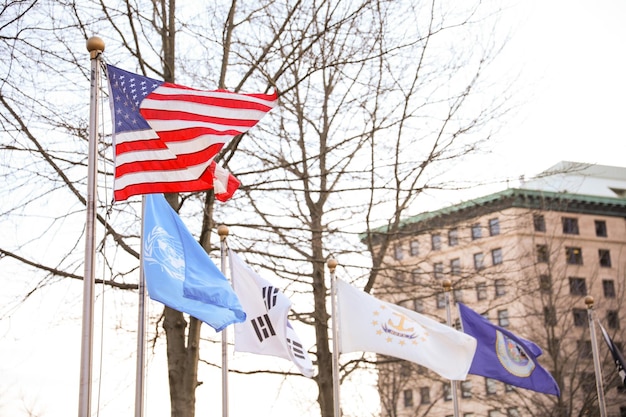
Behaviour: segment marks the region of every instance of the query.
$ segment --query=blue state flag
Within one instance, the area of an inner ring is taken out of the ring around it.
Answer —
[[[479,314],[462,304],[458,303],[463,332],[474,337],[477,341],[476,351],[468,373],[498,380],[508,384],[542,393],[560,396],[560,391],[557,383],[548,371],[541,367],[536,358],[542,353],[540,348],[535,344],[517,336],[507,330],[493,324]]]
[[[219,332],[230,324],[245,322],[246,315],[235,292],[226,278],[190,233],[178,215],[169,205],[162,194],[148,194],[145,200],[142,246],[143,269],[149,296],[171,308],[188,314],[206,323]],[[185,291],[185,286],[190,286],[191,290]]]

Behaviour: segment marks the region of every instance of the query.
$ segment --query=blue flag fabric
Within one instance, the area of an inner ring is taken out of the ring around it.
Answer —
[[[477,349],[468,373],[498,380],[508,384],[542,393],[560,396],[560,391],[557,383],[548,371],[541,367],[537,360],[537,353],[541,354],[541,349],[536,345],[517,336],[505,329],[493,324],[479,314],[462,304],[458,303],[463,332],[477,339]]]
[[[197,318],[219,331],[231,324],[245,322],[246,315],[237,296],[226,278],[190,233],[178,215],[169,205],[162,194],[146,194],[142,246],[143,269],[149,296],[169,307]]]

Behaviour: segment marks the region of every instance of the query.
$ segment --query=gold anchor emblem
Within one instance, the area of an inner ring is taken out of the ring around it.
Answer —
[[[414,331],[414,327],[408,328],[404,328],[404,324],[408,319],[404,314],[393,312],[392,314],[398,316],[400,320],[398,324],[394,324],[391,319],[388,320],[388,324],[395,329],[400,332],[410,332]]]

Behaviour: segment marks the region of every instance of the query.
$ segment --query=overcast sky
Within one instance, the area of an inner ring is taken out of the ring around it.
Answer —
[[[507,174],[532,176],[563,160],[621,166],[625,166],[626,137],[623,126],[626,91],[626,58],[624,46],[626,39],[626,2],[619,0],[582,1],[578,0],[520,1],[519,12],[512,15],[524,17],[507,50],[507,62],[513,62],[524,70],[523,77],[528,86],[523,93],[530,97],[520,110],[516,123],[512,123],[503,133],[492,157],[496,175],[501,170]]]
[[[626,3],[622,0],[523,0],[509,15],[512,28],[518,26],[508,47],[503,71],[523,68],[524,94],[528,99],[515,120],[501,132],[491,155],[467,167],[481,170],[486,177],[496,178],[530,177],[563,160],[622,166],[626,166],[626,147],[623,128],[626,91],[626,62],[624,44],[626,40]],[[77,413],[80,320],[75,312],[80,311],[81,295],[78,286],[70,290],[61,286],[41,290],[29,303],[29,309],[22,309],[9,320],[0,321],[0,415],[27,416],[26,408],[43,417],[65,417]],[[135,344],[135,334],[118,334],[114,340],[106,340],[103,350],[116,353],[103,365],[111,370],[118,364],[125,366],[114,371],[123,379],[107,386],[103,395],[103,415],[114,416],[123,414],[113,403],[126,407],[132,404],[134,385],[133,360],[128,358],[128,344]],[[231,417],[248,417],[244,404],[254,404],[257,417],[285,414],[285,409],[309,407],[311,398],[282,395],[279,401],[273,397],[280,380],[249,377],[259,390],[241,392],[234,380],[231,394],[234,398]],[[219,374],[204,375],[205,384],[198,389],[199,416],[214,415],[219,403]],[[158,405],[167,399],[165,369],[154,364],[150,371],[154,376],[148,386],[150,417],[165,416]],[[4,267],[3,276],[16,282],[25,278]],[[356,403],[356,392],[347,387],[342,399]],[[18,294],[0,294],[0,301],[14,299]],[[305,389],[314,394],[315,384],[305,381]],[[115,317],[120,322],[136,317],[134,312],[127,317]],[[475,190],[466,195],[476,197],[479,190]],[[274,360],[259,357],[258,361]]]

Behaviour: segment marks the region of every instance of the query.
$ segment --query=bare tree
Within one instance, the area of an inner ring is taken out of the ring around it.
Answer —
[[[40,233],[15,244],[1,243],[0,256],[16,260],[43,275],[33,290],[63,278],[81,279],[79,250],[82,228],[55,249],[55,257],[35,256],[27,250],[32,243],[47,239],[69,224],[83,224],[87,130],[84,94],[88,79],[84,56],[84,41],[93,34],[106,34],[106,61],[149,76],[199,87],[252,91],[277,88],[281,105],[254,131],[229,143],[219,158],[244,184],[236,196],[225,206],[215,206],[212,192],[168,196],[171,204],[185,215],[203,219],[192,228],[207,251],[211,251],[211,232],[219,222],[232,226],[237,246],[251,264],[285,281],[285,292],[307,300],[302,309],[295,307],[292,318],[313,327],[320,415],[331,416],[333,403],[326,261],[329,256],[339,257],[346,277],[359,280],[369,292],[379,278],[383,258],[404,217],[424,193],[458,186],[445,173],[450,164],[480,149],[508,109],[506,93],[491,94],[482,77],[502,46],[493,32],[484,30],[497,22],[497,13],[479,2],[459,8],[437,2],[352,1],[288,2],[270,0],[245,4],[234,1],[180,6],[172,0],[146,2],[124,1],[112,6],[101,1],[76,4],[50,0],[14,2],[3,9],[2,46],[6,56],[0,90],[4,187],[0,192],[11,197],[2,212],[5,224],[28,218],[53,199],[68,202],[47,217]],[[200,322],[167,308],[158,321],[164,328],[167,340],[172,416],[193,416],[200,344]],[[133,202],[107,206],[108,195],[102,193],[100,222],[100,253],[114,254],[114,260],[105,260],[109,276],[97,278],[120,290],[135,288],[139,216]],[[102,191],[110,183],[112,166],[109,140],[100,143]],[[358,367],[358,362],[343,363],[344,376]],[[387,226],[385,235],[369,233],[382,224]],[[29,67],[46,68],[44,72],[25,71]],[[362,254],[368,248],[372,258]]]

